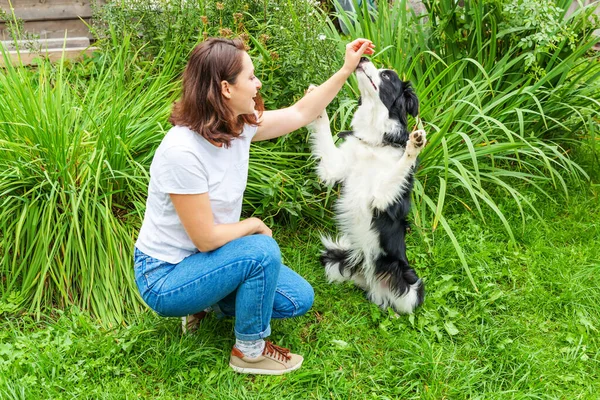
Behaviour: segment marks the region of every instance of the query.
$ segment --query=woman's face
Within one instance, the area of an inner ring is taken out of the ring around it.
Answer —
[[[236,83],[232,85],[228,83],[224,84],[223,93],[227,100],[229,106],[236,116],[247,114],[254,114],[255,110],[255,103],[254,99],[262,85],[260,81],[254,74],[254,67],[251,59],[247,52],[243,52],[242,70],[236,78]]]

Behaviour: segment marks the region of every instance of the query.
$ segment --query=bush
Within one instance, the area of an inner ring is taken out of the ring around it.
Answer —
[[[178,70],[182,71],[187,61],[187,55],[195,45],[209,36],[240,37],[247,43],[259,78],[264,84],[261,92],[267,109],[275,109],[289,106],[300,98],[309,84],[324,82],[342,63],[343,59],[335,54],[335,43],[323,39],[327,24],[316,7],[318,3],[308,0],[291,3],[287,1],[253,1],[225,0],[221,2],[205,1],[196,2],[159,0],[152,2],[133,0],[126,2],[113,2],[96,10],[95,34],[101,39],[101,45],[108,54],[119,49],[119,38],[125,35],[132,38],[131,51],[140,51],[140,57],[150,60],[165,54],[175,57]],[[272,223],[275,218],[294,224],[306,216],[322,222],[327,210],[320,186],[314,184],[315,178],[309,159],[306,135],[302,131],[272,142],[259,144],[251,149],[251,167],[249,173],[249,183],[245,198],[244,215],[254,214]]]
[[[139,65],[129,52],[127,37],[121,39],[122,51],[110,60],[101,56],[81,64],[40,62],[35,68],[8,67],[0,77],[0,96],[5,100],[0,105],[0,173],[0,192],[2,196],[2,211],[0,215],[0,296],[25,304],[38,313],[49,305],[62,306],[73,303],[90,310],[110,323],[122,317],[126,309],[139,308],[132,272],[132,239],[145,203],[146,169],[151,153],[151,144],[159,140],[164,130],[158,121],[168,116],[169,106],[174,99],[173,63],[163,63],[160,75],[149,72],[159,67],[154,63]]]

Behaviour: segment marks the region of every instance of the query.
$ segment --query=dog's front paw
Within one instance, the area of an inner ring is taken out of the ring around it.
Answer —
[[[425,145],[426,141],[426,132],[423,130],[417,130],[413,132],[412,132],[410,136],[410,140],[414,143],[415,147],[422,147]]]
[[[416,157],[420,152],[427,142],[426,139],[426,132],[423,130],[417,130],[410,133],[408,144],[407,145],[406,149],[408,157]]]
[[[329,119],[326,110],[323,110],[321,114],[316,119],[311,122],[306,126],[309,131],[317,133],[323,131],[327,131],[329,128]]]
[[[317,86],[318,85],[310,84],[306,91],[305,90],[305,94],[307,94],[313,91]]]

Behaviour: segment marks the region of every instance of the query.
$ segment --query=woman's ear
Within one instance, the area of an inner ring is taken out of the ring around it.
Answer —
[[[228,99],[231,99],[231,95],[230,86],[228,82],[224,80],[222,81],[221,82],[221,91],[223,96]]]

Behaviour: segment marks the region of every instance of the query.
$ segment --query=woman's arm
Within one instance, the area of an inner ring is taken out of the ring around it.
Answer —
[[[348,78],[355,70],[363,54],[372,54],[374,46],[372,42],[366,39],[357,39],[347,45],[344,66],[325,82],[307,94],[295,104],[287,108],[276,110],[263,112],[262,118],[256,134],[252,141],[266,140],[278,137],[298,129],[306,125],[316,119],[327,105],[333,100]]]
[[[245,236],[255,234],[264,234],[272,237],[272,231],[258,218],[250,218],[236,223],[215,225],[208,195],[208,193],[190,195],[186,194],[169,194],[178,215],[188,235],[199,251],[206,252],[214,250],[235,239]]]

